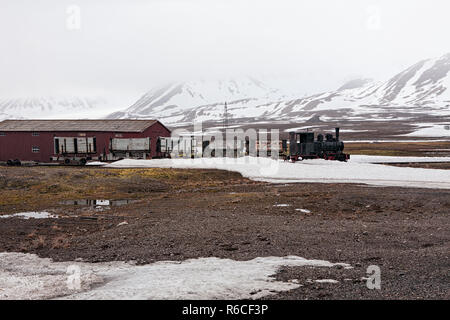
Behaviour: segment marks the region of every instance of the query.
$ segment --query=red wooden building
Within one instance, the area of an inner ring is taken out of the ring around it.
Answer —
[[[163,124],[156,120],[6,120],[0,123],[0,161],[16,160],[25,161],[48,162],[55,161],[69,161],[104,160],[111,160],[130,156],[129,150],[113,150],[111,146],[127,146],[127,142],[132,141],[131,145],[141,145],[143,150],[134,150],[139,157],[150,158],[157,156],[157,142],[159,137],[170,137],[171,132]]]

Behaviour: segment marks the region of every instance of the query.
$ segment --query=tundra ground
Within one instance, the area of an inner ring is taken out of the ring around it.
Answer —
[[[0,214],[8,214],[26,211],[47,211],[59,215],[59,219],[21,219],[17,217],[0,219],[0,251],[33,253],[59,261],[70,261],[82,259],[90,262],[135,260],[139,265],[163,260],[181,260],[200,257],[214,257],[248,260],[256,257],[297,255],[305,258],[350,263],[353,269],[290,267],[282,268],[275,276],[282,281],[296,279],[304,285],[297,289],[268,297],[278,299],[338,299],[373,298],[382,299],[431,298],[450,299],[448,278],[450,243],[450,190],[386,187],[344,184],[285,184],[277,185],[245,179],[237,173],[213,170],[133,169],[116,169],[64,167],[0,167]],[[381,270],[381,290],[368,290],[365,279],[368,265],[378,265]],[[76,205],[70,200],[85,200],[132,200],[119,206],[94,205],[81,201]],[[335,279],[338,283],[317,283],[318,279]]]

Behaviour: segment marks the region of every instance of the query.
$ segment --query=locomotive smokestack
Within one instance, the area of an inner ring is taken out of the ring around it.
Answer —
[[[340,128],[338,127],[335,128],[336,136],[336,141],[339,141],[339,136]]]

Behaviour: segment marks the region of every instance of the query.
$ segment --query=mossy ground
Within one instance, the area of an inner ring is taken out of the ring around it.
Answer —
[[[113,169],[78,167],[0,167],[0,213],[7,213],[15,211],[22,211],[43,210],[50,207],[54,207],[64,200],[91,199],[139,199],[154,194],[182,188],[209,187],[217,187],[234,180],[242,179],[241,175],[231,172],[208,170],[187,170],[154,168],[148,169]]]
[[[450,142],[444,142],[405,142],[397,143],[399,142],[359,143],[345,143],[345,152],[352,154],[365,155],[394,156],[450,156]]]

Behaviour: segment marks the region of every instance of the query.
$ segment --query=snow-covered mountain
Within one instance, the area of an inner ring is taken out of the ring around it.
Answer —
[[[223,118],[224,112],[224,103],[227,102],[228,114],[230,118],[256,118],[261,116],[271,109],[263,106],[269,102],[282,101],[288,97],[279,90],[270,87],[260,81],[249,77],[238,79],[221,80],[205,81],[207,80],[175,83],[153,89],[140,98],[136,103],[124,111],[111,114],[108,118],[156,118],[170,124],[191,122],[195,119],[196,121],[219,120]]]
[[[409,114],[450,115],[450,53],[439,58],[426,60],[419,62],[384,82],[376,82],[364,80],[353,81],[334,91],[314,95],[310,97],[283,102],[282,106],[274,105],[276,112],[273,116],[280,117],[286,115],[297,116],[315,113],[334,118],[357,118],[366,119],[370,117],[398,118],[399,114],[405,115]]]
[[[9,119],[17,119],[19,118],[12,115],[1,112],[0,115],[0,121],[6,120]]]
[[[0,120],[8,119],[45,118],[73,118],[88,117],[103,116],[108,113],[106,109],[107,105],[106,100],[99,98],[73,97],[44,97],[22,98],[0,98]]]
[[[227,102],[227,112],[230,122],[250,122],[272,120],[302,122],[313,119],[325,121],[330,120],[387,120],[410,119],[419,115],[430,116],[450,116],[450,53],[439,58],[420,61],[386,81],[376,82],[369,79],[355,79],[343,85],[336,90],[303,97],[295,93],[287,93],[269,86],[258,80],[249,77],[224,80],[193,81],[170,84],[152,89],[124,111],[114,112],[124,105],[130,105],[129,98],[125,103],[116,97],[108,97],[108,101],[102,98],[89,98],[80,96],[66,97],[13,98],[8,100],[0,95],[0,119],[41,118],[97,118],[104,117],[116,119],[128,118],[135,119],[155,118],[170,126],[189,124],[195,121],[221,121],[224,117],[224,103]]]
[[[439,58],[421,61],[384,82],[377,82],[367,79],[356,79],[345,84],[337,90],[300,98],[290,98],[279,91],[268,87],[261,82],[250,78],[240,80],[216,81],[211,82],[203,81],[173,84],[151,90],[125,111],[111,114],[108,118],[157,118],[170,125],[184,124],[194,121],[222,120],[224,115],[224,101],[228,103],[228,118],[241,121],[270,120],[304,121],[313,117],[325,120],[385,120],[407,118],[412,115],[422,114],[427,115],[450,115],[450,53]]]

